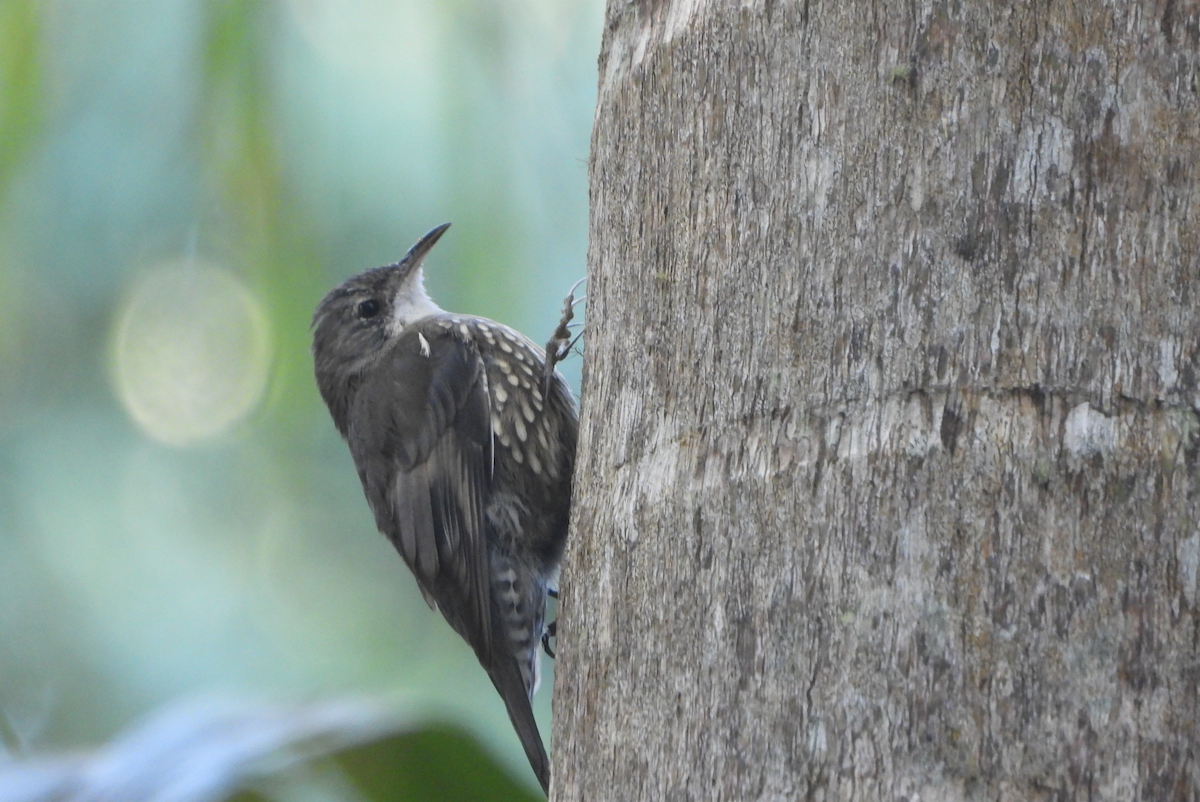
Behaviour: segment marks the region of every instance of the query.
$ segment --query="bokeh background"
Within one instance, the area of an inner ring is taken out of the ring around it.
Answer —
[[[536,787],[498,697],[467,647],[424,605],[400,559],[374,528],[351,462],[315,392],[308,349],[310,312],[326,290],[354,272],[397,260],[420,234],[446,220],[454,224],[426,263],[428,289],[444,308],[496,318],[545,342],[569,286],[585,272],[588,154],[603,0],[280,0],[256,2],[181,0],[3,0],[0,4],[0,765],[104,742],[178,701],[230,696],[296,706],[344,696],[391,699],[408,718],[410,731],[450,732],[473,762],[491,758],[525,790]],[[547,736],[552,672],[545,677],[535,707]],[[578,389],[578,359],[564,371]]]

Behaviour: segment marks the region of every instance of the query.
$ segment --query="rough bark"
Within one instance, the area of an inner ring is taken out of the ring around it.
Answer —
[[[555,800],[797,799],[1198,800],[1200,474],[1200,8],[1192,2],[766,2],[610,0],[600,62],[599,98],[592,144],[588,333],[572,538],[564,570],[554,728]]]

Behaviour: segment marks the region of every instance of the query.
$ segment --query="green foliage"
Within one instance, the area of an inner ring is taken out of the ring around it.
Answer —
[[[0,200],[14,170],[18,167],[33,141],[39,120],[41,92],[39,23],[36,0],[8,0],[0,5]]]
[[[351,781],[357,790],[367,799],[380,802],[400,802],[404,800],[467,802],[474,800],[512,800],[516,802],[541,799],[541,796],[514,782],[473,739],[456,727],[435,726],[351,749],[333,756],[332,761]]]

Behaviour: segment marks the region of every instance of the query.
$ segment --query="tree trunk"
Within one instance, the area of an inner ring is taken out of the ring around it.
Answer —
[[[809,799],[1190,800],[1200,799],[1200,598],[1200,388],[1200,5],[1194,0],[1061,3],[665,0],[609,0],[591,157],[591,239],[587,351],[572,536],[564,569],[554,727],[554,797],[559,800]]]

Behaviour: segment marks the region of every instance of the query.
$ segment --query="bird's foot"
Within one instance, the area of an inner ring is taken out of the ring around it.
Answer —
[[[582,331],[573,337],[571,329],[575,305],[583,301],[585,296],[575,299],[575,292],[587,277],[576,282],[572,287],[565,298],[561,317],[558,325],[546,345],[545,351],[546,355],[544,377],[544,391],[548,395],[556,364],[567,357],[582,335]]]

